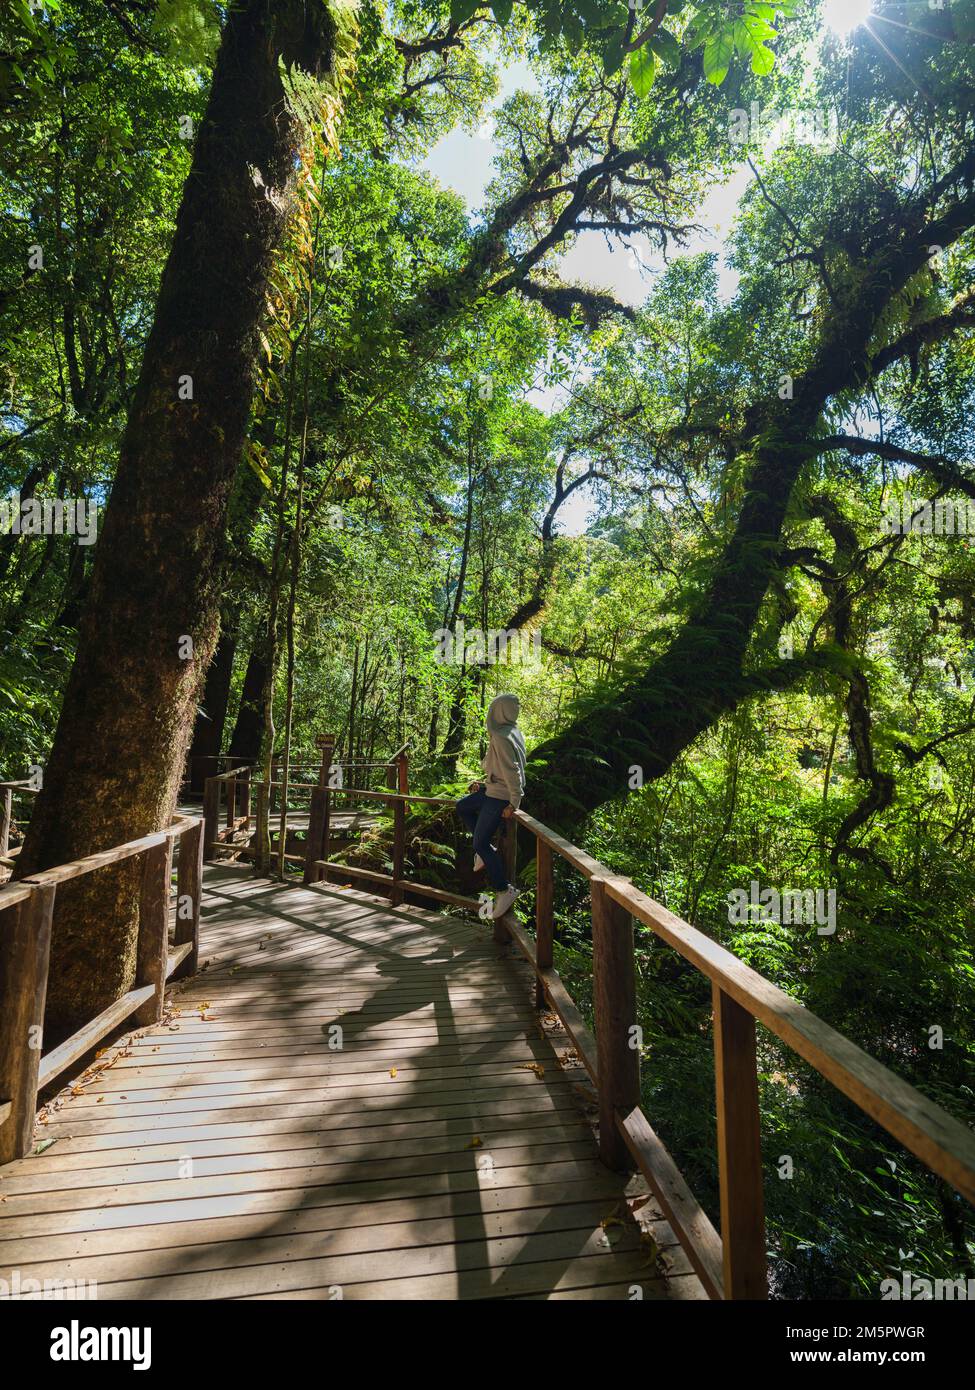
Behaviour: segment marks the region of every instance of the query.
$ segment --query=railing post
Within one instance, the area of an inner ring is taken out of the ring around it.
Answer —
[[[55,890],[54,885],[34,888],[29,897],[0,915],[0,1017],[4,1023],[0,1032],[0,1103],[11,1102],[11,1110],[5,1122],[0,1123],[0,1164],[22,1157],[30,1150],[36,1109],[38,1075],[43,1043],[43,1023],[50,956],[51,929]]]
[[[605,879],[594,877],[591,881],[595,1027],[596,1031],[599,1110],[599,1150],[602,1161],[615,1171],[632,1167],[628,1149],[617,1126],[617,1112],[627,1114],[640,1103],[640,1088],[633,921],[629,913],[608,895]]]
[[[390,890],[391,905],[397,906],[402,903],[404,895],[403,883],[405,854],[405,801],[396,798],[393,806],[394,814],[393,883]]]
[[[548,844],[536,836],[536,964],[539,971],[553,968],[553,946],[554,924],[553,908],[554,898],[554,878],[552,850]],[[546,1008],[547,1000],[541,980],[536,978],[536,1008]]]
[[[142,1027],[158,1022],[162,1017],[168,958],[168,927],[171,878],[172,839],[167,836],[166,841],[145,851],[140,897],[135,986],[154,985],[154,994],[141,1005],[133,1016],[135,1026]]]
[[[255,876],[262,876],[266,871],[267,864],[266,851],[268,840],[269,806],[269,788],[266,782],[262,781],[257,784],[256,818],[254,843],[255,849],[254,859],[255,869]]]
[[[233,832],[236,813],[236,775],[225,778],[226,794],[226,827],[228,831]]]
[[[505,867],[508,882],[513,884],[516,880],[517,862],[517,823],[513,817],[502,821],[503,831],[503,839],[499,848]],[[495,919],[493,926],[493,941],[499,946],[507,944],[511,937],[500,919]]]
[[[217,776],[206,778],[204,793],[204,855],[207,860],[212,859],[219,829],[219,809],[220,781]]]
[[[249,827],[251,799],[251,780],[252,770],[248,767],[244,772],[241,778],[240,813],[247,821],[247,827]]]
[[[319,785],[312,789],[303,876],[303,884],[307,885],[316,883],[322,878],[322,872],[317,862],[324,857],[322,852],[328,793],[327,788]]]
[[[177,905],[174,944],[192,943],[192,948],[175,973],[174,978],[182,978],[196,973],[198,963],[203,861],[203,822],[199,820],[180,836],[177,870]]]
[[[408,756],[405,750],[401,750],[397,757],[397,785],[399,793],[403,795],[407,795],[409,790],[408,767]]]
[[[12,821],[12,788],[6,788],[3,793],[2,808],[0,812],[0,856],[6,856],[8,852],[10,832]]]
[[[715,1071],[724,1295],[726,1299],[764,1299],[768,1298],[755,1027],[754,1017],[714,983],[713,987]]]

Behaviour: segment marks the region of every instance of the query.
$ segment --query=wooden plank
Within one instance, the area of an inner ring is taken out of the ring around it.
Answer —
[[[536,973],[551,1007],[559,1017],[593,1083],[597,1083],[598,1071],[596,1041],[555,969],[539,970],[536,965],[533,944],[516,920],[508,919],[508,927],[512,938],[530,964],[536,969]]]
[[[723,1264],[723,1288],[725,1299],[764,1299],[768,1297],[755,1025],[752,1015],[714,985],[714,1039],[717,1110],[717,1142],[720,1188]]]
[[[0,1129],[0,1164],[23,1156],[31,1147],[35,1115],[49,965],[55,887],[39,888],[0,915],[0,1020],[0,1099],[11,1106]]]
[[[722,1249],[720,1237],[693,1195],[671,1156],[639,1108],[635,1106],[628,1114],[616,1116],[618,1127],[638,1167],[650,1186],[675,1234],[686,1252],[709,1297],[723,1299]]]
[[[41,1246],[30,1236],[0,1242],[0,1267],[20,1267],[23,1274],[34,1278],[59,1277],[51,1272],[63,1263],[61,1278],[80,1278],[81,1261],[87,1269],[84,1277],[107,1281],[126,1258],[130,1272],[134,1261],[127,1257],[137,1253],[139,1273],[156,1275],[172,1267],[172,1248],[192,1245],[192,1263],[226,1268],[246,1263],[269,1263],[291,1252],[300,1259],[327,1249],[330,1254],[350,1254],[478,1240],[486,1236],[509,1239],[531,1236],[544,1218],[546,1231],[594,1230],[607,1215],[607,1201],[581,1201],[582,1192],[570,1189],[570,1200],[559,1202],[551,1190],[545,1213],[532,1206],[479,1211],[469,1201],[454,1215],[447,1199],[433,1197],[416,1201],[382,1204],[382,1222],[369,1222],[353,1207],[297,1209],[282,1223],[269,1223],[265,1214],[238,1214],[211,1220],[185,1220],[83,1234],[46,1235]]]
[[[413,881],[408,881],[403,884],[404,893],[414,894],[440,902],[466,909],[477,914],[481,905],[478,900],[431,886],[417,883]]]
[[[630,915],[607,895],[605,879],[595,876],[590,880],[593,957],[594,1006],[599,1077],[599,1149],[602,1160],[608,1167],[620,1170],[629,1168],[630,1154],[616,1124],[617,1111],[627,1114],[640,1102],[640,1082],[636,1003],[633,923]]]
[[[184,942],[168,951],[166,980],[169,982],[178,977],[180,965],[191,955],[193,948],[193,942]]]
[[[304,1172],[316,1171],[320,1179],[332,1183],[373,1181],[382,1182],[389,1178],[495,1170],[538,1163],[584,1162],[592,1158],[592,1143],[588,1133],[573,1140],[562,1138],[544,1143],[536,1132],[529,1144],[520,1141],[509,1146],[476,1147],[469,1143],[439,1150],[392,1151],[395,1146],[355,1145],[250,1152],[198,1157],[187,1168],[187,1180],[216,1178],[231,1181],[240,1176],[277,1175],[299,1169]],[[181,1172],[181,1158],[116,1165],[89,1165],[80,1170],[53,1168],[46,1172],[29,1163],[20,1171],[4,1174],[4,1195],[8,1201],[26,1195],[39,1198],[66,1194],[70,1202],[80,1204],[102,1190],[134,1190],[164,1182]]]
[[[412,1152],[441,1152],[501,1148],[527,1143],[547,1145],[590,1137],[586,1123],[577,1113],[551,1110],[496,1118],[486,1123],[470,1116],[417,1124],[395,1124],[389,1116],[373,1115],[373,1125],[350,1130],[337,1118],[330,1124],[305,1119],[261,1125],[191,1126],[162,1135],[151,1127],[121,1135],[101,1136],[61,1136],[56,1151],[49,1151],[31,1162],[31,1171],[63,1174],[97,1165],[108,1168],[177,1160],[182,1157],[207,1158],[244,1154],[322,1150],[340,1151],[347,1156],[392,1156]]]
[[[516,1264],[499,1274],[494,1271],[472,1271],[461,1277],[457,1273],[416,1275],[408,1278],[390,1278],[351,1282],[341,1285],[343,1300],[397,1300],[430,1301],[447,1300],[524,1298],[531,1293],[547,1297],[557,1291],[597,1288],[600,1284],[619,1284],[627,1262],[612,1255],[594,1255],[588,1257]],[[640,1299],[666,1299],[666,1282],[648,1273],[645,1257],[632,1257],[629,1262],[629,1277],[625,1280],[630,1300],[638,1288]],[[312,1282],[297,1289],[286,1274],[287,1289],[269,1293],[241,1296],[262,1299],[299,1298],[306,1299],[334,1299],[335,1280]],[[128,1285],[123,1285],[113,1297],[150,1297],[147,1293],[135,1294]],[[198,1293],[187,1292],[184,1297],[200,1297]],[[310,1282],[315,1277],[311,1271],[305,1271]]]
[[[147,985],[153,985],[153,995],[138,1007],[134,1016],[135,1026],[144,1026],[157,1022],[161,1018],[166,980],[168,949],[167,943],[171,873],[172,841],[168,839],[148,850],[144,862],[140,897],[136,968],[134,986],[138,988]]]
[[[970,1202],[975,1204],[975,1135],[951,1115],[717,943],[671,913],[622,879],[611,879],[607,891],[634,915],[783,1041],[933,1171],[954,1186]]]
[[[32,1216],[58,1213],[64,1218],[81,1211],[194,1198],[212,1198],[287,1189],[298,1195],[290,1199],[300,1204],[303,1192],[313,1185],[328,1189],[329,1200],[338,1204],[363,1204],[447,1192],[478,1191],[485,1187],[524,1185],[526,1180],[549,1183],[589,1181],[605,1173],[595,1159],[572,1158],[549,1162],[538,1152],[525,1149],[526,1162],[494,1165],[488,1183],[476,1166],[473,1153],[449,1169],[437,1167],[422,1172],[380,1173],[368,1178],[335,1165],[292,1166],[204,1176],[172,1177],[144,1183],[110,1184],[86,1189],[9,1195],[4,1204],[4,1221],[30,1212]]]
[[[38,1088],[42,1089],[48,1085],[73,1063],[77,1061],[135,1012],[139,1006],[154,996],[155,986],[151,984],[129,991],[111,1004],[86,1025],[42,1058],[39,1071]]]

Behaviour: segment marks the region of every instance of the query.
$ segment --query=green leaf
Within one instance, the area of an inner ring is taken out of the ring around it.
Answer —
[[[456,25],[462,24],[472,17],[480,6],[480,0],[451,0],[450,9],[451,22]]]
[[[734,37],[733,30],[721,30],[710,37],[704,48],[704,69],[707,80],[716,86],[720,86],[727,76],[734,53]]]
[[[635,92],[638,97],[645,97],[650,92],[655,79],[657,67],[657,60],[653,51],[646,45],[630,54],[629,61],[629,74],[631,83]]]
[[[680,43],[675,36],[666,30],[661,29],[647,42],[659,59],[671,66],[675,67],[679,66],[681,55]]]
[[[753,51],[751,61],[752,71],[759,76],[768,76],[772,71],[776,62],[775,52],[761,44]]]
[[[499,25],[506,26],[510,21],[513,10],[513,0],[491,0],[491,8],[495,18]]]
[[[609,76],[615,75],[622,66],[626,56],[622,33],[616,33],[610,39],[606,45],[603,59],[605,72]]]

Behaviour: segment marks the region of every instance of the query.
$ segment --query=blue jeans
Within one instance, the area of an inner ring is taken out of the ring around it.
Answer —
[[[496,891],[502,891],[509,885],[503,859],[491,843],[494,834],[502,820],[504,811],[508,803],[500,798],[489,797],[483,789],[465,797],[457,802],[456,808],[459,815],[473,835],[473,848],[483,859],[489,880]]]

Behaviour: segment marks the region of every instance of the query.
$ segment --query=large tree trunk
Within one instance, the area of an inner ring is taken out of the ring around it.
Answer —
[[[798,660],[761,674],[751,670],[753,637],[771,579],[779,569],[782,537],[793,492],[805,464],[818,452],[812,445],[826,404],[840,392],[862,390],[871,376],[870,344],[889,301],[924,264],[924,238],[905,232],[901,244],[895,243],[872,259],[846,306],[838,306],[809,369],[795,379],[793,399],[757,404],[750,413],[745,433],[751,459],[739,516],[705,592],[666,650],[642,675],[600,708],[591,711],[531,752],[524,809],[538,818],[569,832],[592,810],[627,793],[633,768],[641,768],[644,782],[661,777],[698,736],[747,698],[765,688],[785,688],[813,667]],[[958,213],[932,225],[926,243],[948,244],[963,219]]]
[[[245,672],[238,711],[228,750],[231,757],[241,764],[258,764],[263,741],[264,723],[264,695],[269,666],[268,640],[266,630],[261,627],[256,634]]]
[[[239,610],[224,614],[220,636],[213,659],[207,671],[202,701],[195,718],[189,757],[191,795],[202,796],[206,778],[223,770],[218,764],[227,712],[238,634]]]
[[[55,740],[18,869],[20,877],[146,833],[165,824],[173,812],[199,687],[217,640],[221,544],[231,486],[241,455],[253,389],[268,275],[291,210],[303,131],[286,98],[279,61],[318,75],[329,62],[334,29],[327,7],[298,0],[248,0],[230,9],[145,353],[93,568],[89,599]],[[126,872],[89,876],[59,891],[48,996],[48,1042],[71,1032],[130,986],[134,969],[135,866]]]

